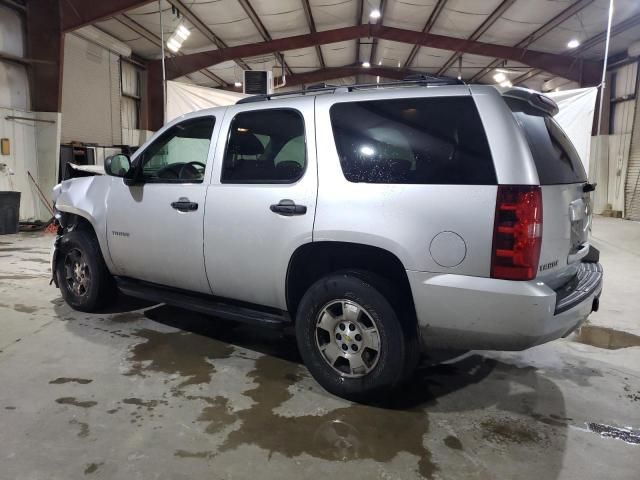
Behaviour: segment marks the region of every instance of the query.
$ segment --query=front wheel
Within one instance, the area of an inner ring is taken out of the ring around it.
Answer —
[[[80,230],[67,233],[60,239],[55,271],[57,282],[66,303],[76,310],[87,312],[94,312],[105,306],[114,299],[116,290],[114,281],[105,264],[96,237],[90,232]]]
[[[409,322],[399,317],[393,306],[393,291],[383,279],[363,272],[339,272],[324,277],[311,286],[302,299],[297,312],[296,331],[298,346],[305,364],[315,379],[329,392],[345,398],[361,401],[373,400],[396,387],[405,379],[409,377],[415,367],[416,335]]]

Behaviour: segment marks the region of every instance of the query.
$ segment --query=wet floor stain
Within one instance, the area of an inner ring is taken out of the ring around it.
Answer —
[[[73,397],[62,397],[55,400],[58,404],[75,406],[83,408],[89,408],[97,405],[97,401],[81,401]]]
[[[17,252],[28,251],[33,250],[33,247],[2,247],[4,248],[0,248],[0,252]]]
[[[18,312],[31,314],[39,310],[37,307],[28,306],[23,304],[14,304],[13,309]]]
[[[463,450],[463,447],[461,442],[457,437],[449,435],[444,440],[444,444],[451,449],[456,450]]]
[[[609,438],[621,440],[629,444],[640,445],[640,431],[634,431],[629,428],[622,428],[591,422],[586,424],[589,430],[600,435],[605,438]]]
[[[370,459],[382,463],[390,461],[402,451],[418,457],[418,471],[424,478],[432,478],[438,468],[432,461],[431,453],[424,445],[424,438],[429,430],[428,415],[421,409],[386,409],[357,404],[339,408],[323,415],[306,415],[291,417],[279,415],[273,411],[294,396],[289,387],[305,372],[300,365],[270,356],[263,356],[256,361],[255,368],[248,375],[258,386],[244,393],[256,402],[251,408],[232,413],[228,409],[225,401],[218,397],[210,400],[198,420],[208,422],[206,432],[213,433],[239,420],[241,427],[230,432],[220,448],[221,452],[233,450],[242,445],[255,445],[272,453],[276,452],[289,457],[296,457],[304,454],[331,461],[344,461],[360,459]]]
[[[585,325],[580,330],[575,337],[574,340],[578,342],[600,348],[613,350],[631,347],[640,346],[640,336],[631,334],[630,333],[609,328],[592,325]]]
[[[483,438],[494,443],[507,444],[540,444],[544,439],[540,433],[521,422],[510,419],[490,419],[480,423]]]
[[[4,408],[7,410],[14,410],[17,408],[14,406],[5,406]]]
[[[80,428],[79,433],[78,431],[77,436],[81,438],[85,438],[89,436],[90,430],[89,426],[86,422],[81,422],[75,419],[69,420],[69,424],[74,425],[78,425]]]
[[[26,258],[25,261],[36,262],[34,263],[50,264],[50,262],[48,259],[38,258]]]
[[[55,379],[50,381],[49,384],[57,384],[76,383],[84,385],[91,383],[94,380],[90,379],[79,378],[63,377],[59,377]]]
[[[168,402],[164,400],[143,400],[139,398],[126,398],[122,400],[122,403],[130,405],[134,405],[140,408],[145,408],[149,411],[153,410],[156,407],[161,404],[167,406]]]
[[[127,323],[137,321],[145,318],[143,314],[135,312],[125,312],[123,313],[115,314],[108,318],[113,322],[116,323]]]
[[[191,452],[183,450],[177,450],[174,452],[174,456],[182,458],[189,458],[204,459],[213,458],[215,455],[215,453],[211,451]]]
[[[215,369],[210,361],[217,359],[227,358],[233,353],[234,349],[231,345],[199,335],[188,332],[160,332],[148,329],[141,329],[134,332],[135,336],[147,340],[132,346],[129,360],[133,362],[128,375],[134,375],[145,376],[145,372],[149,371],[172,375],[178,375],[185,378],[176,388],[181,388],[185,386],[206,383],[210,381]]]
[[[31,279],[42,278],[42,276],[38,275],[18,274],[14,274],[12,275],[0,275],[0,280],[20,280]]]
[[[100,463],[92,463],[88,464],[84,471],[84,474],[87,475],[94,473],[98,470],[100,466],[104,465],[104,461]]]

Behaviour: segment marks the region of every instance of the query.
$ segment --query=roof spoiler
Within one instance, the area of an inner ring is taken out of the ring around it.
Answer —
[[[503,92],[502,96],[527,103],[534,108],[543,112],[551,116],[555,116],[559,112],[559,108],[556,102],[547,96],[536,91],[529,89],[519,87],[515,87]]]

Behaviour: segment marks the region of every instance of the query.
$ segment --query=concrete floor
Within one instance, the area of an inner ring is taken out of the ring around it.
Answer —
[[[606,278],[601,311],[591,316],[591,325],[580,334],[520,353],[473,352],[442,364],[424,365],[410,387],[398,394],[395,408],[382,409],[352,404],[323,392],[300,363],[292,337],[249,329],[164,306],[147,306],[125,298],[112,313],[89,315],[73,311],[62,302],[58,290],[50,285],[47,261],[51,236],[25,234],[0,237],[0,479],[245,479],[321,478],[409,479],[413,478],[640,479],[640,336],[640,257],[640,224],[599,217],[594,225],[594,243],[601,249]]]

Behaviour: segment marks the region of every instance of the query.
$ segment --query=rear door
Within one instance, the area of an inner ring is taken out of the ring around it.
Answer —
[[[316,203],[317,180],[314,107],[314,97],[296,99],[294,107],[272,107],[275,102],[269,101],[231,106],[226,113],[215,158],[212,182],[207,192],[204,229],[205,245],[205,264],[212,291],[216,295],[285,310],[285,282],[289,260],[296,249],[303,244],[311,242]]]
[[[580,261],[587,254],[589,247],[589,234],[591,226],[591,210],[590,195],[582,190],[587,182],[587,176],[581,161],[570,140],[552,117],[529,107],[522,102],[512,102],[510,106],[518,123],[523,131],[529,145],[537,170],[542,191],[543,203],[543,238],[537,278],[555,288],[565,283],[575,274]]]

